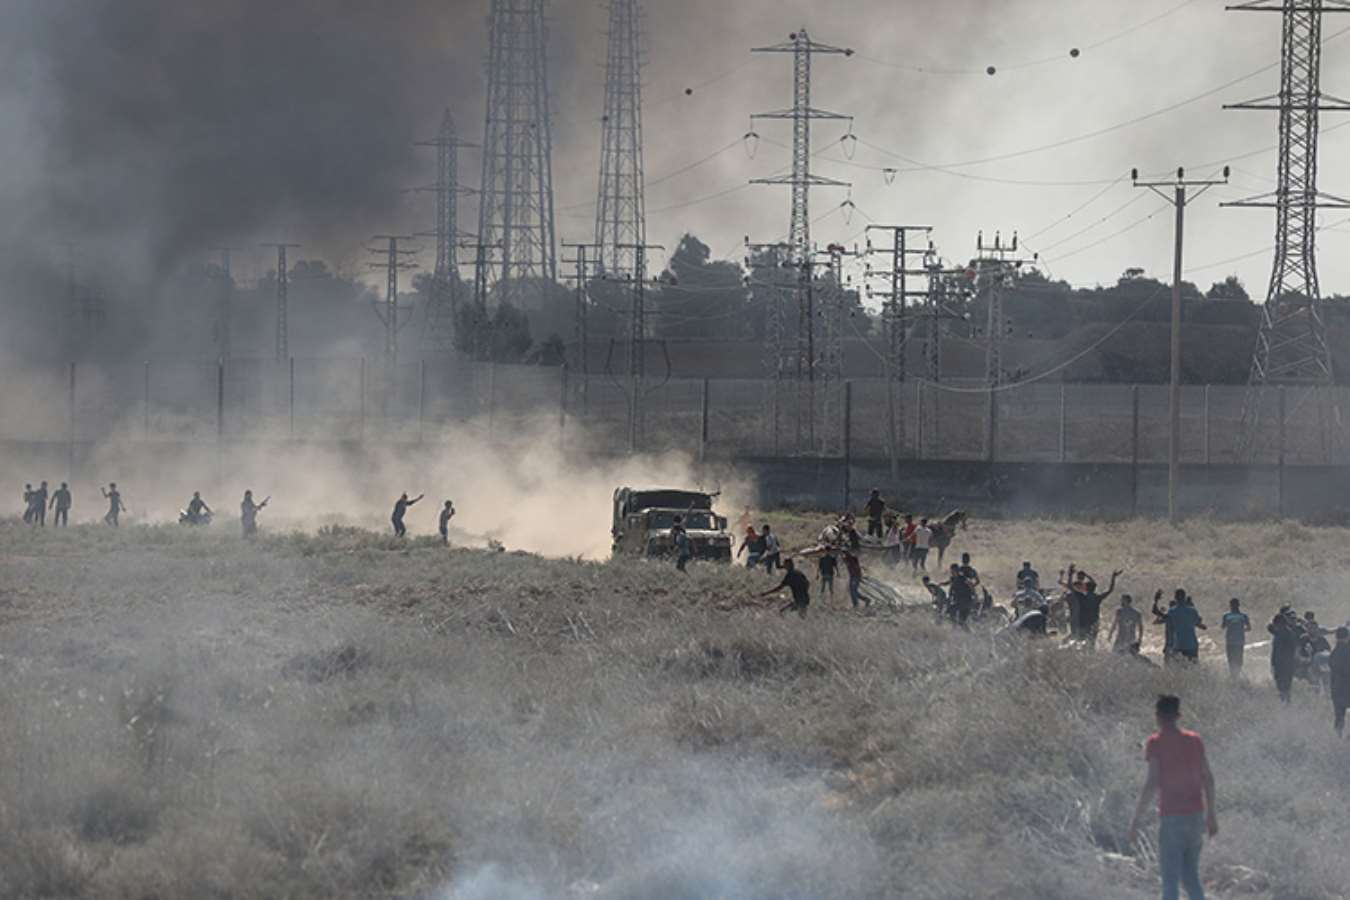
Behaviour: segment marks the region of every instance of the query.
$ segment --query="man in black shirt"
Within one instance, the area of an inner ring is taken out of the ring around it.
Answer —
[[[448,529],[450,520],[455,516],[456,511],[451,500],[446,500],[440,513],[438,523],[439,533],[443,544],[448,546]]]
[[[963,568],[969,568],[972,573],[974,568],[960,566],[954,563],[950,567],[948,581],[942,583],[942,586],[948,587],[950,594],[949,615],[960,625],[964,627],[975,607],[975,584],[971,582],[963,572]]]
[[[32,496],[33,504],[33,522],[40,527],[45,527],[46,514],[48,505],[48,499],[49,495],[48,484],[46,481],[42,481],[38,489],[34,491]]]
[[[782,567],[785,573],[782,582],[759,596],[768,597],[786,588],[792,592],[792,600],[779,609],[780,615],[794,609],[804,619],[810,600],[810,583],[807,577],[796,569],[793,559],[789,558],[783,562]]]
[[[55,510],[54,525],[66,528],[68,524],[68,517],[72,502],[72,496],[67,483],[63,481],[60,486],[52,495],[51,505]]]
[[[1343,736],[1347,707],[1350,707],[1350,628],[1341,627],[1336,630],[1336,648],[1331,652],[1330,665],[1330,690],[1334,713],[1334,726],[1337,734]]]
[[[1099,629],[1101,604],[1113,593],[1118,577],[1123,571],[1116,570],[1112,572],[1107,591],[1098,594],[1096,581],[1089,577],[1084,583],[1081,590],[1077,592],[1077,599],[1079,614],[1080,637],[1091,647],[1095,648]]]
[[[881,496],[879,490],[873,489],[869,498],[864,507],[868,517],[868,528],[867,533],[869,537],[874,536],[879,538],[884,536],[883,527],[883,516],[887,507],[887,503]]]
[[[1021,590],[1027,589],[1039,591],[1039,575],[1032,567],[1030,561],[1024,561],[1021,568],[1016,575],[1016,589]]]
[[[1296,664],[1296,659],[1300,640],[1305,634],[1293,610],[1286,604],[1267,627],[1272,636],[1271,651],[1272,675],[1277,687],[1280,698],[1286,704],[1291,702],[1291,690]]]
[[[821,584],[821,600],[825,600],[827,596],[832,600],[834,596],[834,577],[838,567],[837,557],[832,553],[827,552],[818,560],[818,567]]]
[[[403,520],[408,508],[421,500],[425,496],[421,494],[416,498],[410,499],[405,491],[396,502],[391,518],[396,537],[405,537],[407,530]]]

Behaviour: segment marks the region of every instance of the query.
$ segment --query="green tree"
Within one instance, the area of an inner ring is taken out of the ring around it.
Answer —
[[[753,331],[751,305],[741,266],[735,262],[711,259],[710,247],[691,234],[685,234],[681,240],[660,278],[661,284],[652,297],[654,334],[661,338],[736,339],[750,337]]]
[[[1249,295],[1240,279],[1235,275],[1230,275],[1221,282],[1215,282],[1206,294],[1207,299],[1220,300],[1251,300]]]

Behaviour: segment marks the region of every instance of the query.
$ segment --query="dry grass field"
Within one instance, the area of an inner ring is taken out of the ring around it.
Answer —
[[[751,597],[769,582],[740,568],[694,566],[687,578],[658,563],[583,561],[405,543],[354,528],[267,535],[248,545],[225,523],[198,532],[167,525],[35,532],[9,520],[0,533],[0,898],[559,898],[1143,898],[1157,894],[1151,848],[1123,846],[1156,692],[1181,693],[1187,721],[1205,734],[1218,778],[1221,835],[1207,847],[1202,870],[1214,896],[1309,900],[1350,896],[1350,746],[1333,738],[1328,701],[1301,687],[1291,708],[1279,708],[1259,655],[1238,684],[1213,664],[1172,672],[1114,656],[948,630],[921,613],[814,606],[804,622]],[[1126,568],[1121,588],[1139,596],[1185,584],[1214,621],[1231,594],[1244,597],[1260,630],[1273,607],[1289,599],[1332,623],[1350,616],[1348,532],[1266,522],[1246,526],[976,522],[956,541],[1004,591],[1023,557],[1048,577],[1071,560],[1099,573]],[[772,514],[788,545],[808,542],[819,519]]]

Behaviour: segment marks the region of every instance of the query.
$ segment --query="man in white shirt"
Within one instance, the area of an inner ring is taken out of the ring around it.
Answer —
[[[932,530],[928,523],[928,519],[923,518],[914,532],[913,547],[911,551],[911,563],[912,569],[916,574],[921,567],[926,573],[926,561],[933,534]]]

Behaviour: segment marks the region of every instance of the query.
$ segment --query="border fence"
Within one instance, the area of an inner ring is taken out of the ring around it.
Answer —
[[[467,431],[491,439],[495,435],[552,434],[565,450],[682,452],[699,459],[802,458],[1060,463],[1160,463],[1168,458],[1167,385],[1044,383],[1006,386],[992,393],[978,384],[864,379],[810,385],[765,379],[650,379],[637,387],[628,379],[578,374],[561,367],[512,366],[444,360],[402,362],[393,372],[360,358],[295,359],[282,362],[246,359],[205,363],[160,361],[126,364],[81,363],[59,367],[3,371],[4,394],[0,404],[0,441],[83,444],[106,440],[210,442],[255,440],[429,442]],[[1182,391],[1181,461],[1188,465],[1267,464],[1322,466],[1350,464],[1350,438],[1344,426],[1347,388],[1269,388],[1259,395],[1258,427],[1250,454],[1239,452],[1245,386],[1185,386]],[[629,421],[636,405],[638,428]]]

